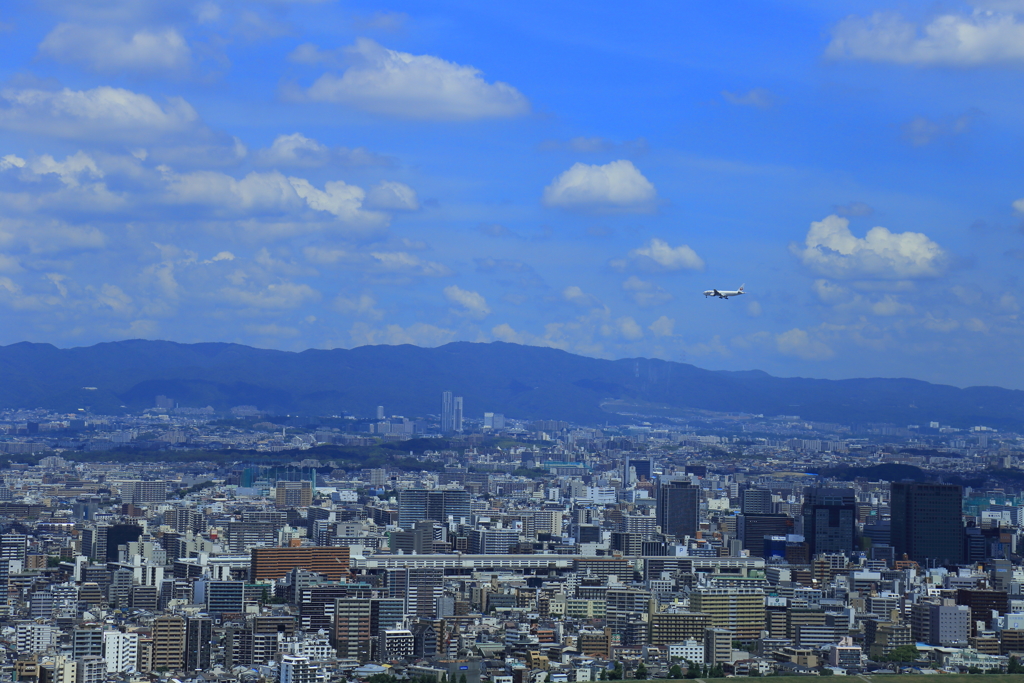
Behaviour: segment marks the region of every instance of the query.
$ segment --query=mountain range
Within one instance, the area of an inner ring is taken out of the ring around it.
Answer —
[[[253,405],[272,414],[373,416],[379,404],[389,413],[413,417],[439,413],[441,391],[448,390],[464,397],[466,416],[480,418],[485,410],[520,419],[559,419],[585,424],[621,422],[623,412],[670,415],[693,410],[799,416],[806,420],[846,423],[928,424],[931,420],[959,427],[982,425],[1003,429],[1024,428],[1024,391],[990,387],[959,388],[910,379],[863,379],[831,380],[774,377],[760,371],[710,371],[684,363],[642,358],[611,360],[590,358],[555,349],[496,342],[488,343],[455,342],[431,349],[408,345],[286,352],[226,343],[185,344],[165,341],[128,340],[67,349],[27,342],[0,347],[0,408],[44,408],[66,411],[86,408],[95,413],[115,413],[152,407],[157,394],[168,396],[184,407],[212,407],[221,412],[237,405]]]

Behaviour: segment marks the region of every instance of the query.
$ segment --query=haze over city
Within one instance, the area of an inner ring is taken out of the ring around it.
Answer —
[[[762,369],[777,375],[818,377],[907,376],[941,383],[1024,388],[1020,362],[1024,191],[1017,170],[1022,144],[1017,86],[1024,61],[1024,6],[1012,1],[944,4],[768,2],[742,7],[692,4],[579,6],[545,3],[141,2],[49,0],[5,3],[0,12],[0,344],[27,340],[67,347],[128,338],[237,342],[286,350],[406,343],[433,347],[450,341],[513,341],[606,358],[642,356],[684,361],[712,369]],[[700,296],[708,288],[733,290],[743,283],[748,294],[726,301]]]

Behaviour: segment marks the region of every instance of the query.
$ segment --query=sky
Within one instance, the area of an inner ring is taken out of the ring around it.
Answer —
[[[69,347],[130,338],[233,342],[289,350],[387,344],[439,345],[453,341],[508,341],[605,358],[654,357],[725,370],[761,369],[776,375],[829,378],[910,377],[960,386],[993,385],[1024,389],[1024,281],[1024,0],[957,2],[839,1],[511,3],[454,2],[13,0],[0,4],[0,345],[29,340]],[[731,300],[705,298],[703,291],[744,286],[747,293]]]

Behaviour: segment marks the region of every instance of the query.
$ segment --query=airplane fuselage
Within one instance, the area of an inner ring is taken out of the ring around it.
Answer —
[[[703,294],[707,297],[715,297],[723,299],[727,299],[733,296],[738,296],[744,294],[744,286],[742,286],[737,290],[721,290],[713,289],[704,291]]]

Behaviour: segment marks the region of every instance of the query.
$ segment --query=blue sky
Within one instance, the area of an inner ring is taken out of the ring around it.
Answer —
[[[975,4],[870,2],[646,3],[418,3],[16,0],[0,7],[0,344],[27,340],[74,346],[125,338],[236,342],[292,350],[380,344],[505,340],[609,358],[652,356],[718,369],[762,369],[774,374],[820,377],[907,376],[963,386],[993,384],[1024,389],[1021,350],[1024,252],[1024,97],[1024,0],[992,0]],[[705,299],[702,290],[744,285],[749,294],[729,301]]]

